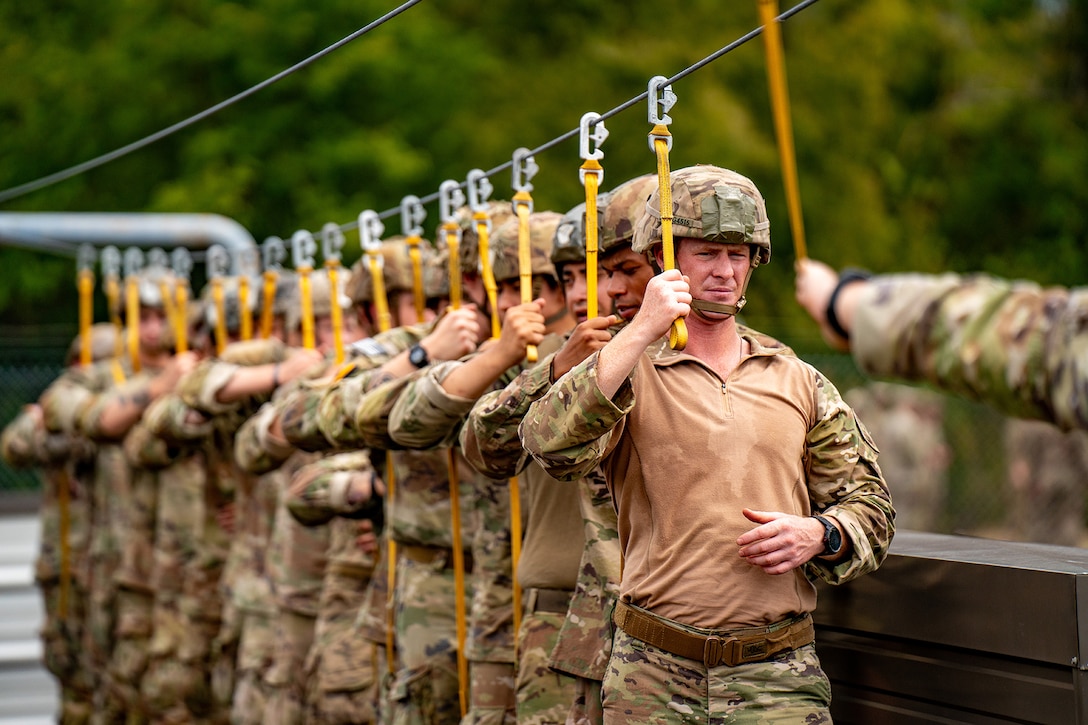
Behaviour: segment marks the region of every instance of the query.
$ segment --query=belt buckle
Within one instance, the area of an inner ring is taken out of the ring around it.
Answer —
[[[721,638],[716,635],[709,635],[704,643],[703,663],[707,668],[715,667],[722,664],[725,650]]]

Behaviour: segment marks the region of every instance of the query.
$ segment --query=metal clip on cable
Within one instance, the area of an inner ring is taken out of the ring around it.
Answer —
[[[94,269],[96,258],[93,246],[89,244],[84,244],[79,247],[77,254],[77,286],[79,305],[80,361],[81,366],[87,367],[92,361],[91,328],[93,320],[93,305]]]
[[[523,147],[514,151],[512,162],[512,185],[515,191],[512,202],[514,212],[518,218],[518,253],[521,302],[525,304],[532,301],[532,271],[530,237],[530,215],[533,210],[533,201],[530,193],[534,186],[529,182],[539,169],[529,150]],[[537,362],[537,346],[529,345],[526,351],[527,362]]]
[[[423,280],[421,243],[422,243],[422,223],[426,217],[426,213],[418,197],[411,195],[403,197],[400,205],[402,234],[406,237],[406,242],[412,267],[413,281],[413,297],[417,323],[423,322],[425,313],[425,290]]]
[[[657,161],[664,269],[669,270],[676,268],[672,226],[673,218],[669,161],[669,152],[672,147],[672,137],[667,126],[673,120],[667,113],[677,101],[670,85],[665,85],[668,79],[663,76],[655,76],[648,82],[648,120],[653,126],[649,138],[650,149],[656,154]],[[670,331],[669,342],[671,349],[684,350],[687,342],[687,331],[685,322],[681,317],[674,321]]]
[[[369,271],[371,276],[373,292],[373,299],[376,310],[378,332],[385,332],[391,329],[391,320],[386,291],[384,285],[384,260],[381,247],[381,237],[384,232],[384,226],[375,210],[365,210],[358,216],[358,224],[360,236],[360,244],[367,257]]]
[[[217,244],[208,248],[206,255],[206,263],[207,273],[212,289],[212,295],[216,313],[215,335],[217,354],[221,355],[227,343],[226,309],[223,286],[223,279],[229,271],[229,256],[225,248]]]
[[[598,317],[598,287],[597,264],[599,247],[598,232],[598,195],[600,186],[603,181],[604,171],[599,162],[605,153],[599,148],[609,134],[599,114],[587,111],[580,120],[580,155],[583,161],[579,171],[579,178],[585,189],[586,202],[584,227],[585,236],[588,318]]]
[[[263,288],[260,333],[262,340],[271,338],[276,291],[279,275],[283,262],[286,258],[286,251],[284,242],[279,236],[271,236],[266,238],[261,247],[263,270]]]
[[[339,280],[339,273],[341,266],[341,251],[344,245],[345,238],[340,226],[333,222],[328,222],[323,227],[321,232],[322,242],[322,253],[326,270],[328,276],[330,300],[330,316],[333,330],[334,360],[336,365],[340,365],[344,360],[343,337],[343,310],[340,303],[341,295],[341,286]]]
[[[193,263],[189,250],[183,247],[176,247],[170,254],[170,265],[176,278],[175,291],[175,328],[176,352],[180,354],[188,351],[188,316],[190,284],[190,279]]]
[[[292,260],[299,278],[299,287],[301,303],[301,330],[303,348],[312,350],[316,348],[312,299],[312,283],[311,276],[314,266],[313,256],[318,248],[311,232],[304,230],[299,230],[294,233],[291,240],[292,250]]]
[[[462,292],[460,262],[460,251],[461,231],[456,218],[456,210],[465,204],[465,197],[459,183],[455,180],[446,180],[441,183],[439,191],[440,213],[444,233],[449,256],[450,295],[450,307],[455,310],[461,308]]]
[[[477,233],[479,265],[490,309],[491,329],[491,336],[493,340],[499,336],[501,329],[497,305],[497,286],[494,276],[490,254],[490,234],[492,230],[488,201],[494,187],[481,169],[473,169],[467,175],[466,184],[468,192],[469,205],[472,210]]]

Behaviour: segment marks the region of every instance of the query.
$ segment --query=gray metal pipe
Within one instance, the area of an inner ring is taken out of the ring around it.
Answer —
[[[95,246],[184,247],[194,250],[203,250],[214,244],[222,244],[231,254],[232,274],[238,273],[238,264],[246,250],[257,251],[257,245],[251,234],[238,221],[216,214],[178,213],[14,212],[0,214],[0,245],[13,246],[75,257],[80,246],[87,243]]]

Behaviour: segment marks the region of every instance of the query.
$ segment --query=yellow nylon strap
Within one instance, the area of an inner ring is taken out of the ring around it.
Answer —
[[[413,280],[413,297],[417,323],[421,323],[424,319],[426,299],[423,280],[422,257],[420,246],[422,239],[418,236],[411,236],[406,239],[412,268]]]
[[[456,628],[458,646],[457,651],[458,681],[459,696],[462,718],[466,715],[468,708],[468,670],[467,659],[464,652],[467,635],[465,599],[465,565],[461,534],[462,528],[459,489],[455,449],[451,447],[448,451],[448,465],[450,489],[451,515],[451,546],[454,568]]]
[[[249,303],[250,288],[248,276],[242,274],[239,278],[239,307],[240,327],[239,332],[241,340],[251,340],[253,337],[253,329]]]
[[[216,346],[217,355],[222,355],[227,343],[227,333],[225,303],[223,288],[223,284],[221,278],[216,278],[211,281],[213,301],[216,311],[216,324],[215,328]]]
[[[168,325],[173,329],[176,327],[176,315],[177,315],[173,292],[169,282],[164,279],[159,282],[159,289],[163,302],[164,311]]]
[[[389,674],[394,674],[396,670],[395,641],[395,590],[396,580],[397,546],[391,535],[391,528],[387,527],[386,533],[388,565],[387,578],[386,624],[385,632],[387,663]],[[390,511],[395,493],[395,477],[392,452],[387,450],[386,457],[386,509]]]
[[[596,318],[599,314],[598,295],[598,271],[597,264],[599,247],[597,217],[598,219],[598,191],[600,175],[603,171],[598,160],[594,159],[586,159],[581,168],[585,171],[584,178],[584,184],[586,200],[585,217],[585,233],[588,319]]]
[[[123,334],[123,328],[119,311],[119,298],[120,294],[119,283],[116,277],[110,276],[106,278],[105,291],[110,320],[114,326],[117,333],[114,350],[115,357],[122,356],[124,349]]]
[[[276,270],[270,269],[263,272],[263,293],[260,326],[260,335],[262,339],[269,339],[272,333],[273,315],[278,274]]]
[[[654,126],[651,135],[654,139],[654,147],[657,158],[662,236],[664,270],[670,270],[676,267],[672,225],[673,217],[669,161],[669,153],[667,137],[671,135],[666,125],[659,124]],[[670,331],[669,340],[670,348],[681,351],[686,347],[688,335],[685,322],[681,317],[674,321]]]
[[[490,245],[489,234],[488,213],[483,211],[474,213],[473,217],[476,223],[478,239],[478,251],[483,282],[489,303],[491,315],[491,336],[493,340],[499,337],[501,330],[501,324],[499,319],[497,303],[497,284],[495,280],[489,250]]]
[[[115,385],[123,385],[126,381],[126,375],[123,366],[119,357],[114,357],[111,362],[111,375],[114,381]]]
[[[340,267],[340,260],[330,259],[325,262],[329,281],[331,306],[330,312],[334,341],[334,358],[335,364],[339,365],[344,362],[343,335],[343,312],[339,301],[340,297],[338,276]]]
[[[531,196],[527,191],[517,191],[513,198],[515,208],[518,218],[518,250],[520,291],[522,304],[532,302],[532,267],[530,233],[530,209],[532,201]],[[537,362],[537,348],[533,345],[528,345],[526,351],[526,358],[529,363]]]
[[[77,284],[79,303],[80,358],[81,366],[89,366],[92,361],[92,345],[90,329],[92,325],[93,313],[93,303],[94,273],[88,269],[84,269],[79,272],[77,279]]]
[[[129,277],[126,281],[126,335],[128,352],[133,371],[137,374],[141,369],[139,353],[139,327],[140,317],[139,290],[137,280]]]
[[[298,269],[301,304],[301,322],[302,344],[305,349],[312,350],[316,348],[314,329],[314,320],[312,298],[312,282],[310,275],[313,270],[311,266],[303,266]]]
[[[71,573],[70,522],[70,480],[66,470],[61,467],[57,482],[58,488],[57,492],[59,513],[60,575],[57,609],[57,614],[62,619],[67,616]]]
[[[391,318],[385,289],[382,269],[380,265],[382,258],[379,252],[368,252],[367,255],[369,270],[371,276],[373,292],[373,299],[376,309],[378,330],[383,333],[391,328]]]
[[[778,0],[758,0],[766,52],[768,79],[777,140],[796,258],[805,259],[807,255],[798,180],[788,92],[780,26],[776,19],[778,12]]]
[[[522,595],[521,588],[518,578],[518,567],[521,553],[522,539],[521,508],[519,483],[517,476],[509,478],[509,489],[511,512],[511,524],[510,528],[511,536],[513,627],[515,638],[515,661],[517,661],[517,641],[520,630],[522,615]]]
[[[178,281],[175,290],[175,315],[174,320],[176,347],[176,352],[180,354],[188,351],[188,317],[187,313],[189,298],[188,284],[184,281]]]
[[[457,310],[461,308],[462,292],[459,241],[457,232],[458,228],[456,222],[447,222],[442,225],[444,229],[449,257],[449,276],[450,284],[449,297],[451,309]]]

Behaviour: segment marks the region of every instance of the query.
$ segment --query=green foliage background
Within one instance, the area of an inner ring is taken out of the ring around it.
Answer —
[[[423,196],[475,167],[490,169],[508,160],[515,147],[535,147],[574,128],[585,110],[604,112],[641,93],[652,75],[670,76],[758,27],[757,1],[692,0],[676,7],[641,1],[428,0],[316,64],[191,128],[115,163],[0,206],[0,211],[210,212],[236,218],[258,239],[354,220],[362,209],[389,210],[407,193]],[[1088,2],[1084,0],[870,0],[822,0],[787,22],[783,32],[808,247],[814,258],[882,270],[983,271],[1053,284],[1084,284],[1088,230]],[[395,7],[395,0],[249,0],[105,0],[89,3],[0,3],[0,189],[10,188],[125,145],[237,94],[338,40]],[[757,38],[675,84],[673,168],[704,161],[734,168],[757,181],[770,204],[775,257],[753,283],[747,322],[804,349],[820,349],[816,330],[792,300],[793,253],[770,111],[762,40]],[[0,314],[5,326],[59,325],[75,333],[74,261],[45,254],[0,248]],[[653,169],[645,103],[608,121],[604,188]],[[536,208],[565,211],[581,199],[577,143],[574,139],[537,156]],[[497,197],[509,197],[509,176],[493,179]]]

